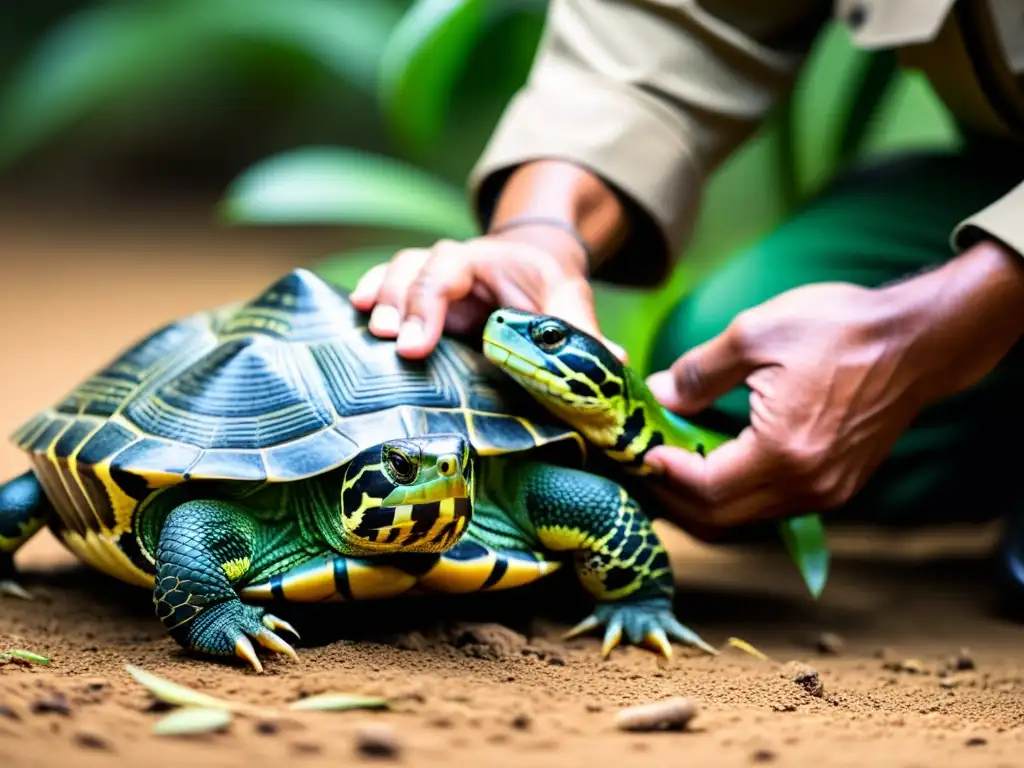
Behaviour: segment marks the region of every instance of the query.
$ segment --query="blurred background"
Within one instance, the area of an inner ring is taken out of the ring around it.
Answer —
[[[280,273],[301,263],[350,288],[368,266],[386,259],[400,247],[475,234],[463,182],[510,96],[525,81],[544,23],[547,3],[540,0],[55,0],[41,4],[3,0],[0,4],[0,349],[6,374],[0,410],[0,431],[12,430],[28,412],[55,399],[119,348],[155,325],[194,309],[249,296]],[[711,179],[695,239],[679,272],[657,292],[598,287],[599,310],[605,331],[643,365],[653,324],[706,270],[761,235],[844,165],[908,146],[950,145],[957,133],[925,83],[916,74],[897,71],[891,56],[855,52],[844,30],[834,27],[819,39],[793,98],[780,105],[763,129]],[[22,461],[7,447],[0,460],[7,471]]]

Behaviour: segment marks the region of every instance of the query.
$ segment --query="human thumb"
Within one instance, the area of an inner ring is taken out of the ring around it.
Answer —
[[[676,360],[669,370],[657,372],[648,377],[647,383],[657,400],[668,410],[682,414],[692,414],[701,411],[717,399],[742,383],[755,368],[740,346],[736,344],[730,332],[726,332],[694,348]]]
[[[583,279],[566,282],[559,286],[558,290],[552,292],[552,296],[549,300],[550,306],[543,309],[546,313],[558,317],[602,343],[621,363],[628,364],[628,357],[625,349],[605,336],[601,330],[597,316],[592,287]]]

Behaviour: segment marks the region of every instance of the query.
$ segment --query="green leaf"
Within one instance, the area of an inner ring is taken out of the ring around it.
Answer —
[[[187,71],[182,65],[183,54],[192,62],[220,51],[228,41],[274,45],[312,60],[336,76],[371,93],[376,85],[378,60],[395,17],[390,4],[357,0],[206,0],[176,0],[172,2],[103,5],[75,13],[46,36],[30,56],[10,76],[0,96],[0,166],[7,165],[69,127],[78,120],[115,101],[150,96]]]
[[[808,515],[784,520],[779,524],[781,535],[790,554],[797,566],[809,590],[815,599],[819,597],[827,582],[830,558],[823,524],[819,515]]]
[[[338,711],[354,709],[384,709],[388,707],[388,702],[383,698],[344,693],[326,693],[304,698],[291,703],[288,708],[295,710],[328,711]]]
[[[231,223],[266,224],[340,225],[414,231],[436,237],[463,239],[477,235],[477,228],[462,190],[417,168],[386,157],[344,148],[309,147],[279,154],[253,165],[232,182],[221,205],[221,215]]]
[[[220,708],[187,707],[171,713],[160,719],[153,727],[153,732],[157,735],[184,735],[206,733],[222,730],[231,723],[233,716],[231,712]]]
[[[50,664],[50,658],[26,650],[18,649],[12,649],[5,652],[0,652],[0,658],[17,659],[28,661],[39,664],[46,665]]]
[[[208,709],[218,709],[227,710],[244,708],[244,705],[236,705],[231,702],[213,697],[161,677],[132,665],[126,665],[126,670],[156,698],[170,704]]]
[[[380,74],[380,98],[387,122],[397,137],[415,152],[422,152],[442,134],[453,86],[479,37],[486,17],[485,4],[482,0],[417,0],[394,28],[381,57]]]

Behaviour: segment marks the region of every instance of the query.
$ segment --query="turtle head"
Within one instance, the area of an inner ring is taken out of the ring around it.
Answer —
[[[483,353],[487,358],[515,380],[548,409],[578,429],[589,439],[599,445],[614,443],[621,431],[629,410],[629,372],[607,347],[591,335],[558,318],[510,309],[500,309],[491,314],[483,332]]]
[[[403,552],[443,552],[451,548],[466,530],[472,516],[473,494],[473,452],[467,438],[456,434],[434,434],[386,441],[360,452],[347,465],[341,492],[341,522],[344,550],[354,554],[377,554]]]

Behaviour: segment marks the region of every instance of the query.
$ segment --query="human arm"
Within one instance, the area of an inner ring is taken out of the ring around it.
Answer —
[[[1024,333],[1024,263],[1020,254],[986,236],[937,269],[874,290],[841,283],[812,284],[782,294],[737,316],[726,331],[680,358],[669,370],[650,376],[649,384],[664,406],[683,415],[697,413],[731,388],[744,383],[751,389],[751,423],[739,436],[703,457],[669,448],[657,448],[648,455],[649,464],[664,471],[672,485],[664,497],[675,520],[694,534],[712,538],[721,530],[761,519],[836,508],[852,498],[922,408],[971,387],[990,372]]]
[[[520,212],[569,218],[593,251],[592,277],[635,286],[655,286],[668,274],[676,254],[683,249],[696,216],[703,183],[716,166],[755,131],[779,96],[791,87],[805,55],[829,13],[831,4],[817,0],[789,0],[775,3],[640,1],[552,0],[544,35],[528,82],[513,99],[470,178],[470,195],[482,229],[487,233]],[[554,226],[530,232],[530,249],[519,245],[527,230],[508,231],[499,242],[487,237],[399,254],[390,264],[368,272],[352,298],[361,309],[386,306],[370,327],[377,334],[393,338],[406,317],[418,318],[425,332],[422,344],[398,345],[402,353],[417,357],[429,352],[450,311],[450,330],[477,325],[482,318],[481,307],[492,308],[506,298],[507,305],[559,315],[585,329],[597,330],[589,288],[580,288],[583,297],[570,299],[540,291],[530,298],[497,288],[506,264],[520,263],[512,272],[545,286],[552,280],[580,284],[580,271],[549,268],[550,254],[560,263],[580,253],[574,240]],[[602,204],[581,204],[583,188],[599,187]],[[420,309],[410,312],[406,299],[420,294]],[[588,179],[582,186],[560,182],[562,178]],[[554,167],[537,161],[554,160],[562,171],[547,173]],[[536,177],[531,169],[536,165],[545,171]]]

